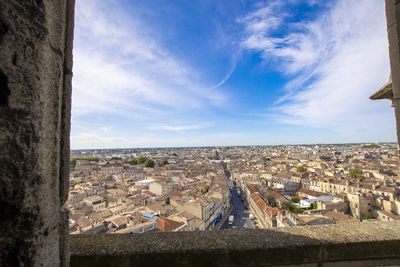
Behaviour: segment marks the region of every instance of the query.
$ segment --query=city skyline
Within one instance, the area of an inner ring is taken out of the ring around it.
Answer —
[[[237,229],[266,229],[297,226],[308,226],[351,223],[357,226],[370,220],[389,221],[399,221],[399,191],[397,143],[390,144],[358,145],[285,146],[220,148],[152,149],[125,149],[78,151],[72,151],[70,158],[70,190],[66,205],[70,211],[69,234],[139,234],[147,232],[174,232]]]
[[[209,148],[221,149],[226,148],[253,148],[251,147],[257,148],[286,147],[297,147],[326,146],[342,146],[363,145],[367,146],[372,145],[381,145],[398,144],[395,142],[368,142],[364,143],[360,142],[361,143],[321,143],[287,144],[265,145],[243,145],[211,146],[180,146],[172,147],[174,146],[156,147],[125,147],[103,148],[97,148],[71,149],[71,151],[75,153],[81,151],[88,151],[92,152],[99,151],[114,151],[118,152],[128,150],[175,150],[173,149],[180,150],[200,149]]]
[[[324,4],[308,0],[287,1],[259,1],[251,4],[243,1],[194,1],[189,4],[178,1],[169,2],[157,1],[146,2],[122,1],[79,1],[76,8],[71,145],[72,149],[142,147],[176,147],[339,143],[395,142],[394,115],[388,101],[371,102],[368,97],[387,81],[389,74],[386,28],[384,17],[384,4],[380,1],[334,1]]]

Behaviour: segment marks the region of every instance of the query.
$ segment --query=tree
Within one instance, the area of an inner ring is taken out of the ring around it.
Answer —
[[[75,168],[77,159],[75,158],[70,158],[69,165],[70,163],[70,167],[71,169]]]
[[[275,198],[273,197],[275,196],[269,195],[266,196],[267,200],[267,203],[271,206],[273,207],[277,207],[277,203]]]
[[[80,160],[94,161],[97,162],[99,161],[99,158],[95,157],[91,156],[93,157],[79,157],[75,159]]]
[[[282,203],[282,209],[284,209],[292,212],[297,214],[298,213],[302,213],[302,209],[299,208],[290,201],[286,201]]]
[[[269,157],[265,157],[264,160],[267,161],[271,161],[271,158]]]
[[[368,144],[363,146],[365,148],[379,148],[381,147],[377,144]]]
[[[310,209],[317,209],[317,203],[312,203],[310,207]]]
[[[137,160],[138,164],[145,164],[146,160],[146,158],[144,157],[139,157]]]
[[[373,219],[373,217],[371,213],[372,212],[369,212],[363,216],[363,220],[366,220]]]
[[[155,166],[155,162],[153,160],[149,159],[147,160],[145,160],[144,166],[147,167],[153,168]]]
[[[292,202],[286,201],[281,204],[281,208],[287,210],[291,211],[293,208],[294,204]]]
[[[167,197],[165,200],[165,204],[169,205],[170,203],[170,197]]]
[[[364,177],[364,174],[362,169],[357,167],[356,168],[350,169],[349,172],[349,177],[359,179]]]
[[[91,162],[92,161],[98,162],[99,160],[99,158],[95,157],[70,157],[70,161],[69,163],[71,168],[75,168],[76,164],[76,161],[79,160],[83,160]]]
[[[206,185],[201,188],[201,193],[204,194],[205,194],[209,191],[210,187],[209,185]]]
[[[300,201],[300,200],[299,196],[293,196],[291,199],[291,201],[295,203],[299,203]]]
[[[164,159],[166,160],[162,160],[164,161],[158,163],[158,166],[161,167],[165,166],[165,165],[169,164],[168,161],[169,160]]]
[[[307,171],[307,167],[304,165],[300,166],[297,166],[296,168],[298,172],[302,172],[303,173]]]
[[[133,165],[137,165],[138,164],[138,160],[136,159],[131,159],[127,161],[127,163]]]
[[[94,161],[98,162],[99,160],[99,158],[92,156],[88,156],[90,157],[74,157],[74,159],[79,160]]]

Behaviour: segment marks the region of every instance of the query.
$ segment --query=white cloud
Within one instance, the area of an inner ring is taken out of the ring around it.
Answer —
[[[205,122],[201,123],[196,123],[176,124],[172,124],[174,125],[166,124],[153,124],[148,126],[148,129],[155,130],[171,131],[175,132],[188,131],[193,130],[197,130],[211,127],[212,124],[209,122]]]
[[[319,61],[325,58],[330,47],[324,45],[331,33],[324,28],[326,23],[323,19],[317,23],[309,23],[305,24],[297,23],[289,23],[285,20],[291,16],[287,11],[287,6],[284,1],[270,1],[264,6],[247,16],[240,22],[244,23],[247,36],[242,43],[242,47],[246,49],[251,49],[260,52],[264,60],[274,61],[281,72],[289,75],[300,72],[305,73],[315,68],[315,64]],[[276,35],[276,32],[280,33],[286,30],[290,31],[285,36]]]
[[[247,136],[228,132],[212,133],[208,133],[200,135],[190,132],[183,132],[179,135],[175,135],[168,138],[161,134],[154,134],[150,133],[145,136],[140,136],[133,134],[129,135],[117,134],[111,132],[106,134],[96,129],[91,129],[87,128],[71,135],[72,142],[70,147],[73,149],[88,149],[111,148],[123,148],[146,147],[174,147],[197,146],[215,146],[232,145],[245,144],[249,142]]]
[[[157,136],[152,138],[150,133],[144,136],[132,138],[126,134],[125,128],[133,129],[133,125],[144,129],[151,122],[168,120],[169,124],[161,123],[157,125],[153,124],[146,129],[170,131],[178,132],[205,128],[210,126],[203,123],[189,123],[182,125],[176,122],[182,114],[187,115],[189,121],[196,117],[193,113],[224,106],[226,102],[226,96],[205,80],[203,75],[176,55],[171,54],[160,38],[161,33],[138,20],[136,15],[137,10],[124,10],[119,3],[109,0],[86,0],[77,2],[75,20],[74,59],[74,70],[72,100],[72,119],[71,146],[75,148],[141,146],[152,146],[157,143],[168,142],[167,137]],[[221,84],[227,79],[231,73],[227,74]]]
[[[340,134],[344,140],[362,141],[367,140],[394,140],[394,122],[393,113],[388,102],[373,102],[367,98],[387,81],[389,73],[388,48],[384,9],[384,2],[377,0],[366,0],[356,1],[338,0],[334,6],[326,12],[319,15],[315,20],[299,23],[288,23],[278,11],[283,8],[283,1],[272,2],[247,16],[244,20],[247,36],[242,44],[244,48],[259,52],[265,61],[273,61],[278,70],[288,77],[289,81],[285,89],[286,93],[269,112],[273,113],[279,121],[291,124],[334,130]],[[290,30],[286,35],[275,37],[274,30],[284,28]]]
[[[102,135],[98,133],[90,132],[80,132],[71,135],[71,149],[82,149],[105,148],[118,148],[135,147],[131,145],[135,142],[131,139],[119,136],[110,136]]]
[[[129,15],[112,1],[92,1],[86,0],[77,2],[77,6],[74,51],[73,106],[73,115],[78,115],[90,113],[114,113],[121,114],[134,111],[145,112],[158,112],[168,110],[200,108],[223,105],[225,98],[219,91],[206,89],[210,86],[201,81],[197,72],[180,59],[170,54],[157,38],[157,33],[152,31]]]

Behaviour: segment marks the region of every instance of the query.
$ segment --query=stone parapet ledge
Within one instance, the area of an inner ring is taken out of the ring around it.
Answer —
[[[331,225],[255,230],[233,230],[171,233],[148,233],[132,235],[123,235],[115,234],[95,236],[79,235],[70,236],[71,262],[71,267],[84,266],[291,266],[375,266],[382,265],[391,266],[400,265],[400,222],[367,222],[363,223],[336,225]]]

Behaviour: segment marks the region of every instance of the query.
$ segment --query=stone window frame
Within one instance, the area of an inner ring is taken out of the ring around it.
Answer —
[[[69,181],[69,169],[71,106],[72,55],[75,0],[0,0],[0,192],[1,218],[0,237],[0,264],[12,266],[19,265],[68,266],[69,255],[68,211],[63,207],[68,195]],[[399,40],[400,0],[385,0],[389,40],[390,62],[392,72],[391,81],[370,98],[373,99],[390,98],[395,109],[396,121],[400,126],[400,63]],[[222,239],[236,238],[245,242],[251,235],[239,233],[219,233],[205,232],[181,235],[189,237],[187,243],[191,240],[200,241],[197,248],[206,250],[207,240],[216,235]],[[236,254],[246,256],[246,250],[239,250]],[[176,235],[159,235],[171,238],[174,242]],[[257,242],[252,242],[248,247],[256,248]],[[230,251],[217,254],[223,256]],[[253,241],[260,241],[255,235]],[[209,256],[218,251],[214,249]],[[393,224],[384,224],[391,228]]]

